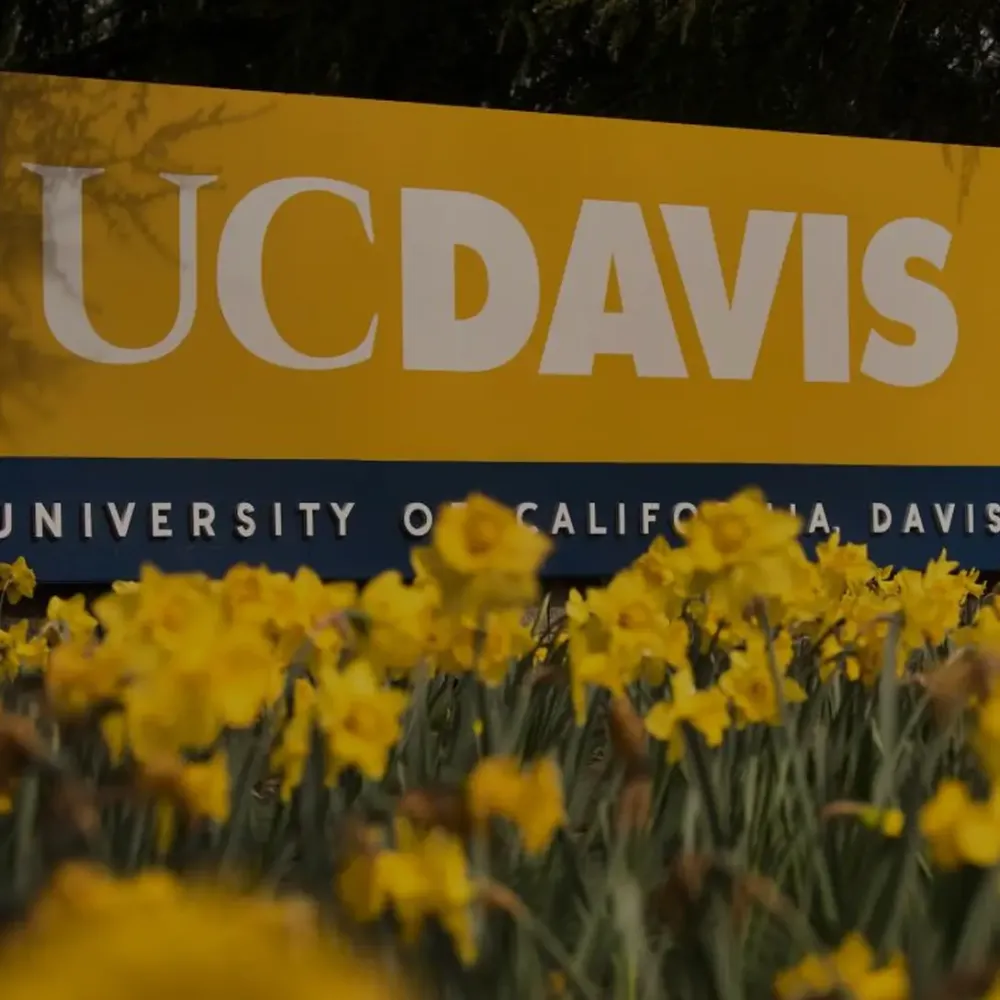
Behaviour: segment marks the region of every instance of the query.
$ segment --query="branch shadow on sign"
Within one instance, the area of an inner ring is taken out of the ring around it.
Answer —
[[[53,404],[86,362],[75,358],[37,328],[41,314],[39,282],[43,228],[40,177],[22,167],[26,163],[109,168],[117,176],[222,172],[222,163],[185,163],[177,151],[183,140],[197,132],[216,129],[268,113],[274,106],[273,98],[246,111],[229,109],[225,98],[172,120],[163,120],[162,102],[155,117],[150,114],[151,85],[0,73],[0,455],[11,452],[22,429],[51,416]],[[176,268],[180,252],[177,240],[165,240],[149,223],[148,214],[155,202],[177,197],[177,190],[163,183],[154,190],[144,190],[142,185],[107,183],[84,188],[87,207],[99,211],[109,233],[129,249],[142,241]],[[97,325],[101,311],[87,296],[86,311]],[[67,275],[49,274],[68,288]]]
[[[970,146],[960,146],[954,147],[943,143],[942,147],[942,158],[946,168],[952,173],[957,175],[958,186],[956,201],[956,216],[958,223],[962,221],[966,201],[971,191],[973,179],[981,164],[981,151],[978,147]],[[957,150],[957,156],[952,151]]]

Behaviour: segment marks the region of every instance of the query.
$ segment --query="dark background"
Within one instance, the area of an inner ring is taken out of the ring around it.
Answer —
[[[8,70],[463,105],[974,144],[992,144],[997,140],[1000,6],[990,0],[513,0],[7,0],[0,14],[0,67]]]
[[[1000,4],[993,0],[492,0],[9,0],[0,6],[0,70],[424,102],[929,141],[962,145],[996,145],[1000,134]],[[961,161],[966,171],[976,170],[976,152],[967,149]]]

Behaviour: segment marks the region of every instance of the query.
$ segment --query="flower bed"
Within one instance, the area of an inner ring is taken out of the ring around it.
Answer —
[[[681,548],[660,540],[604,587],[571,594],[559,627],[533,628],[524,611],[539,600],[538,572],[552,544],[501,506],[480,496],[441,511],[430,546],[413,550],[414,581],[388,571],[362,587],[237,565],[221,581],[146,568],[96,601],[52,599],[43,629],[21,623],[1,633],[4,671],[0,743],[0,890],[13,922],[0,956],[4,997],[104,997],[212,995],[313,997],[340,987],[380,996],[427,990],[439,996],[629,998],[853,995],[869,1000],[940,994],[973,999],[996,988],[1000,844],[1000,691],[995,684],[1000,617],[976,577],[941,557],[921,572],[878,569],[862,547],[830,538],[809,561],[799,544],[800,521],[748,490],[723,503],[705,503],[685,526]],[[6,605],[32,594],[35,579],[23,560],[0,566]]]

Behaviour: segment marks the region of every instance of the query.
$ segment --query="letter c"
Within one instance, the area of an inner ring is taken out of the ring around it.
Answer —
[[[278,367],[299,370],[330,370],[350,367],[368,361],[373,353],[379,316],[373,316],[363,343],[341,355],[315,357],[295,350],[279,333],[269,313],[264,294],[262,268],[263,246],[268,227],[279,208],[297,194],[308,192],[325,192],[347,200],[357,209],[370,242],[375,243],[369,193],[364,189],[345,182],[319,177],[292,177],[267,182],[249,192],[233,209],[223,229],[219,247],[217,267],[217,290],[221,311],[234,336],[256,357]]]

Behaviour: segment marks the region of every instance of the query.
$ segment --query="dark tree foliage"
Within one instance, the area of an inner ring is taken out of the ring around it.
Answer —
[[[8,0],[0,16],[0,58],[7,69],[75,75],[495,107],[980,144],[1000,143],[1000,5],[994,0]]]

